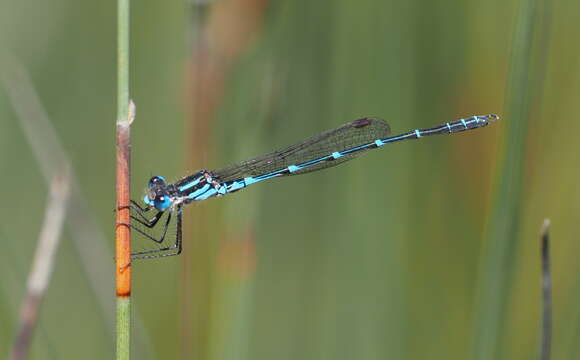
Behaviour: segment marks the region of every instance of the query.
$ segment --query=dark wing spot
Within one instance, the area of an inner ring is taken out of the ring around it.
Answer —
[[[373,120],[369,118],[360,118],[362,119],[358,119],[351,122],[352,126],[356,128],[362,128],[367,126],[371,124]]]

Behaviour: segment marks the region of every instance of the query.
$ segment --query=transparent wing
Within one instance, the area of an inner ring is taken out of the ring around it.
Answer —
[[[377,118],[362,118],[347,123],[337,128],[320,133],[295,144],[249,160],[221,169],[216,170],[211,172],[215,177],[224,182],[249,177],[253,177],[273,172],[294,165],[330,155],[331,153],[349,149],[372,142],[378,139],[385,139],[390,133],[390,128],[385,120]],[[335,166],[350,160],[369,149],[365,149],[342,157],[333,161],[325,161],[285,175],[298,175]]]

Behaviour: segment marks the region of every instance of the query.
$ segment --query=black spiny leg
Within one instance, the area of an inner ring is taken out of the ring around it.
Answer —
[[[135,201],[131,200],[131,204],[130,209],[138,215],[139,215],[139,219],[132,214],[131,215],[132,219],[149,228],[154,228],[157,223],[164,213],[164,211],[158,211],[150,220],[146,217],[145,213],[152,209],[149,205],[143,208]],[[157,242],[161,242],[156,240],[155,240]]]
[[[156,242],[161,244],[165,238],[171,218],[174,212],[176,212],[177,223],[176,224],[176,230],[175,243],[170,246],[158,249],[151,250],[131,253],[132,259],[147,259],[156,258],[179,255],[182,250],[182,209],[179,205],[176,210],[169,213],[165,223],[163,233],[160,239],[156,239],[143,231],[135,227],[131,227],[146,237]]]
[[[119,208],[129,208],[131,210],[131,219],[148,228],[153,229],[157,225],[159,221],[166,212],[168,213],[167,218],[163,225],[161,237],[157,238],[148,233],[147,231],[131,224],[121,223],[117,224],[128,226],[146,238],[160,244],[164,242],[172,217],[174,211],[158,211],[153,217],[149,218],[145,214],[154,207],[149,206],[142,207],[136,202],[131,200],[131,205]],[[170,246],[158,249],[136,252],[131,253],[132,259],[156,258],[176,255],[180,254],[182,249],[181,232],[181,220],[182,214],[181,205],[177,209],[177,226],[175,243]]]
[[[133,211],[131,213],[131,218],[147,228],[154,228],[157,223],[165,212],[159,211],[149,220],[144,214],[153,208],[148,206],[143,208],[137,203],[131,199],[131,205],[119,207],[119,210],[123,209],[128,208]],[[147,234],[144,234],[140,229],[136,227],[131,224],[123,223],[119,223],[116,225],[123,225],[128,226],[136,230],[144,235],[148,238],[158,243],[162,242],[164,238],[156,239]],[[139,217],[133,216],[135,212]],[[166,228],[164,232],[166,232]]]

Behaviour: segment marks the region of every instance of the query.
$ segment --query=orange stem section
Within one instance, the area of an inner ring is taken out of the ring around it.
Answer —
[[[131,234],[129,225],[130,223],[130,164],[130,128],[128,124],[117,124],[117,174],[116,183],[117,203],[116,220],[117,224],[116,229],[116,293],[118,297],[129,297],[131,293]]]

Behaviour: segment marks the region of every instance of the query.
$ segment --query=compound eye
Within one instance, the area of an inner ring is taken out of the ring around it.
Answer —
[[[166,210],[170,205],[171,203],[169,196],[161,195],[162,196],[158,196],[153,200],[153,204],[156,209],[162,211]]]
[[[154,176],[149,180],[148,185],[149,188],[160,185],[165,185],[165,178],[164,178],[161,176]]]

